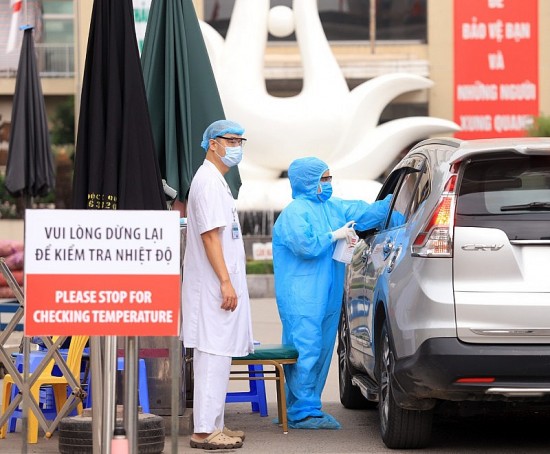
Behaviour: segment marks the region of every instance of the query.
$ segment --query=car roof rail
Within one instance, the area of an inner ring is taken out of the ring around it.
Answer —
[[[459,148],[463,140],[455,138],[449,137],[440,137],[438,138],[433,138],[424,140],[416,144],[410,151],[416,150],[418,148],[427,145],[440,145],[449,146],[455,148]]]

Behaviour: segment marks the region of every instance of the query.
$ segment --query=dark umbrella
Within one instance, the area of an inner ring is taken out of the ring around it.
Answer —
[[[224,112],[208,55],[192,0],[153,0],[151,4],[142,54],[142,62],[144,78],[156,147],[162,175],[171,187],[177,189],[179,200],[184,200],[195,172],[204,161],[205,153],[201,147],[202,135],[207,126],[214,121],[225,118]],[[235,166],[226,175],[226,179],[236,199],[241,182],[238,170]]]
[[[49,139],[45,105],[37,69],[32,31],[32,27],[26,26],[24,30],[24,36],[20,56],[16,80],[16,86],[12,111],[8,161],[6,166],[5,185],[8,192],[14,196],[26,196],[26,206],[30,208],[33,197],[45,195],[55,187],[55,174]],[[28,340],[24,344],[23,350],[25,355],[23,373],[26,380],[29,369],[29,345]],[[24,398],[23,409],[23,434],[27,433],[28,425],[27,420],[28,408]],[[25,434],[23,444],[23,451],[26,452],[27,437]]]
[[[92,15],[83,82],[75,159],[75,169],[73,185],[73,209],[167,209],[151,129],[135,32],[131,0],[95,0]]]
[[[73,189],[73,209],[87,209],[159,210],[167,209],[151,128],[136,37],[131,0],[95,0],[93,8],[84,73],[76,149]],[[92,338],[92,371],[93,381],[99,392],[94,391],[93,407],[98,411],[103,393],[98,384],[105,378],[106,408],[96,413],[93,419],[94,446],[101,444],[100,433],[106,446],[110,441],[114,423],[113,378],[109,372],[116,372],[116,337],[105,337],[102,362],[99,338]],[[124,413],[130,451],[137,452],[137,389],[128,385],[137,375],[137,338],[128,337],[126,344]],[[103,363],[105,370],[100,370]]]
[[[24,35],[16,79],[16,86],[11,118],[12,122],[5,179],[5,186],[9,193],[17,197],[26,195],[28,207],[33,197],[47,195],[55,186],[54,162],[50,146],[45,105],[37,69],[32,30],[32,26],[24,29]]]

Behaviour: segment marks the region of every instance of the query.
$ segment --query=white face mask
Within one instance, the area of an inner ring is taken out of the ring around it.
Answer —
[[[243,155],[242,146],[236,147],[225,147],[226,156],[221,156],[216,153],[223,163],[228,167],[232,167],[240,163]]]

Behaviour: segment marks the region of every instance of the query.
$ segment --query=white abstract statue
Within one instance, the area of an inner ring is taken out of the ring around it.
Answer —
[[[278,178],[294,159],[305,156],[315,156],[328,162],[333,176],[334,194],[346,198],[360,198],[372,202],[381,186],[375,180],[409,144],[434,134],[452,133],[460,128],[451,121],[429,117],[410,117],[391,121],[378,126],[380,116],[384,108],[397,96],[407,92],[430,88],[433,84],[429,79],[406,73],[395,73],[373,78],[350,91],[323,31],[317,8],[317,0],[294,0],[292,9],[282,6],[270,7],[270,0],[236,0],[225,41],[214,29],[202,21],[201,26],[227,117],[245,125],[248,142],[243,163],[239,166],[243,182],[238,202],[239,209],[282,209],[291,199],[289,180]],[[295,31],[303,67],[303,89],[298,95],[288,98],[274,97],[267,92],[264,75],[264,59],[268,31],[277,37],[287,36]]]

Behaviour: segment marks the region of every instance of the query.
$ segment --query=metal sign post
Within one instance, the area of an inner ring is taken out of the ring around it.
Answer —
[[[102,443],[101,445],[103,426],[103,368],[102,366],[103,362],[102,353],[102,339],[97,336],[90,337],[91,357],[91,379],[93,388],[92,399],[92,432],[93,454],[101,454]]]

